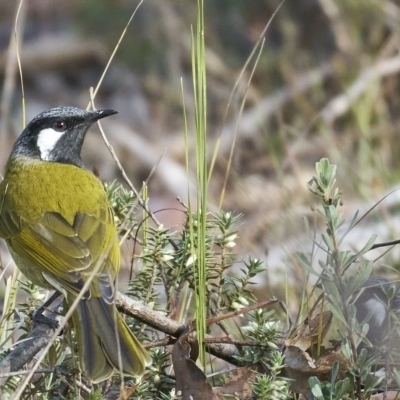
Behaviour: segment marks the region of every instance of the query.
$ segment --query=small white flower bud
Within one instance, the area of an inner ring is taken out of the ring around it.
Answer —
[[[191,265],[197,260],[197,255],[195,254],[193,254],[189,256],[186,262],[186,265],[187,267]]]
[[[235,240],[236,239],[238,235],[235,233],[236,234],[232,234],[226,237],[225,240],[226,242],[230,242]]]

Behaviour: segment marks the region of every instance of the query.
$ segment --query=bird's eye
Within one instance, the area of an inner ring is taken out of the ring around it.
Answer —
[[[53,127],[55,131],[62,132],[66,130],[67,126],[66,122],[63,120],[58,120],[54,122]]]

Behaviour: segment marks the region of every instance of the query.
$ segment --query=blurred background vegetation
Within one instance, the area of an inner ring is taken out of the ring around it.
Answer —
[[[293,254],[311,244],[305,233],[302,216],[314,219],[310,204],[313,200],[307,189],[316,162],[323,156],[338,165],[339,183],[344,190],[344,212],[349,218],[359,208],[365,211],[386,194],[397,187],[400,179],[399,131],[400,127],[400,2],[396,0],[285,0],[265,33],[265,44],[251,83],[247,86],[254,60],[246,70],[230,103],[229,98],[249,55],[280,3],[276,0],[221,0],[205,2],[208,81],[208,129],[210,162],[217,140],[221,138],[216,164],[210,182],[210,210],[218,208],[230,152],[235,138],[236,142],[222,209],[243,213],[238,253],[251,255],[266,261],[267,275],[262,297],[267,297],[272,287],[290,276],[289,287],[301,294],[304,271],[298,267]],[[194,113],[190,55],[190,26],[196,22],[196,1],[145,1],[139,8],[96,97],[96,108],[112,108],[121,112],[117,117],[104,122],[109,139],[132,180],[138,188],[148,179],[150,204],[153,211],[169,208],[182,208],[176,197],[187,200],[188,182],[186,173],[183,122],[182,77],[190,131],[193,132]],[[137,3],[130,0],[95,0],[55,2],[51,0],[24,1],[17,28],[21,33],[20,51],[28,121],[42,110],[59,105],[69,105],[85,108],[89,101],[88,89],[97,84],[108,59]],[[0,73],[3,83],[0,113],[0,171],[4,166],[13,142],[23,128],[20,80],[18,76],[13,42],[15,17],[18,4],[13,0],[2,0],[0,4]],[[400,238],[397,192],[389,196],[349,237],[349,245],[359,249],[374,231],[379,234],[378,241]],[[84,151],[84,162],[106,182],[120,177],[116,166],[97,134],[90,133]],[[168,210],[156,214],[166,226],[179,228],[185,214]],[[376,268],[393,275],[400,265],[393,251]],[[244,96],[246,100],[243,114],[238,122],[240,105]]]

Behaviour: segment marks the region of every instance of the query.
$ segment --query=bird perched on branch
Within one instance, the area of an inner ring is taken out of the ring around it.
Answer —
[[[129,376],[141,376],[150,362],[149,355],[130,330],[114,306],[115,292],[115,282],[120,266],[120,250],[114,218],[102,184],[83,164],[80,155],[87,128],[100,119],[117,113],[112,110],[84,111],[71,107],[58,107],[42,112],[30,122],[16,141],[5,169],[4,179],[0,184],[0,235],[6,242],[14,261],[27,278],[39,286],[64,293],[67,305],[72,304],[88,280],[92,279],[72,316],[72,322],[76,333],[80,363],[83,374],[92,382],[98,382],[108,378],[116,369]]]

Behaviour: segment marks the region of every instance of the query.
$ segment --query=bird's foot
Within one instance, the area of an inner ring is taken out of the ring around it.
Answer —
[[[46,324],[55,330],[57,329],[59,325],[58,321],[54,318],[48,317],[44,315],[44,311],[48,311],[48,306],[50,306],[60,295],[60,293],[56,292],[36,310],[33,314],[32,321],[33,319],[34,324],[39,324],[41,323]],[[53,314],[54,316],[54,311]]]

